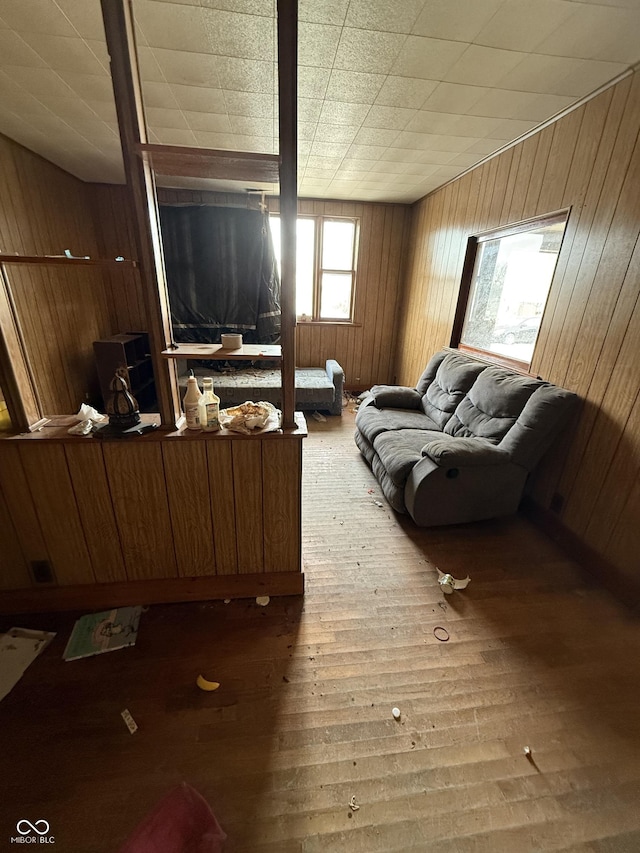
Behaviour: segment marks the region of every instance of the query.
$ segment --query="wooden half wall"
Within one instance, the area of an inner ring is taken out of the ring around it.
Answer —
[[[610,571],[618,583],[628,581],[640,588],[640,292],[640,74],[634,74],[528,138],[413,205],[407,281],[399,326],[396,366],[399,381],[413,386],[432,353],[449,344],[467,239],[478,232],[570,206],[570,216],[532,364],[532,373],[577,392],[583,400],[580,416],[534,476],[531,495],[539,511],[593,566]]]
[[[297,428],[252,436],[226,432],[158,432],[127,440],[73,437],[66,432],[73,419],[57,418],[37,433],[0,439],[0,608],[6,611],[111,606],[159,601],[302,592],[300,541],[302,440],[306,433],[305,420],[299,416]]]

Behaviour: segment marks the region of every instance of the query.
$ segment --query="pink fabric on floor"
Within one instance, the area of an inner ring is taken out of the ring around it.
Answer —
[[[196,790],[184,783],[168,793],[142,821],[117,853],[222,853],[226,835],[220,826],[206,801]]]

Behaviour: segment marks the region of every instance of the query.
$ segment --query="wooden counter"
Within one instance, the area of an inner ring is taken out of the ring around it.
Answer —
[[[189,430],[159,431],[125,439],[70,436],[67,431],[74,418],[54,418],[38,432],[0,438],[0,604],[5,611],[95,608],[149,602],[300,593],[303,589],[300,548],[302,445],[307,426],[301,413],[296,413],[296,428],[248,436],[223,430],[215,434]],[[52,581],[43,580],[50,571]]]

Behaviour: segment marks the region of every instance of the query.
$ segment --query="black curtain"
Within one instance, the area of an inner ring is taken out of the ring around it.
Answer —
[[[241,332],[246,343],[269,343],[280,339],[280,282],[272,242],[267,213],[260,210],[203,205],[185,206],[160,205],[160,219],[174,336],[177,343],[218,343],[223,332]]]

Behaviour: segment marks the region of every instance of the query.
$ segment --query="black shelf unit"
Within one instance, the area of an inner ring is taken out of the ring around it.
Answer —
[[[105,406],[110,394],[110,384],[117,370],[126,380],[130,391],[137,401],[141,412],[151,412],[157,409],[157,395],[148,335],[146,332],[129,332],[115,335],[109,339],[94,341],[93,345],[100,388]]]

